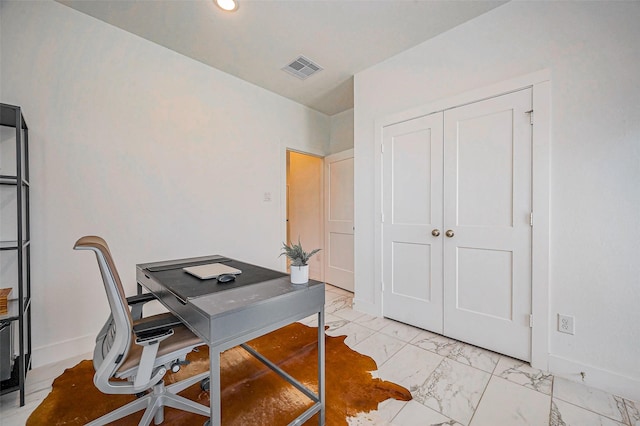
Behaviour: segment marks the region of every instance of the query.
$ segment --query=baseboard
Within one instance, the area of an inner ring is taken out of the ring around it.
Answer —
[[[83,354],[92,352],[95,345],[95,334],[92,334],[44,346],[33,348],[32,364],[32,368],[36,368],[45,365],[57,362]]]
[[[381,314],[378,310],[378,307],[373,303],[361,300],[356,297],[355,296],[353,300],[353,305],[352,307],[355,311],[360,312],[374,316],[381,316]]]
[[[640,401],[640,378],[635,378],[622,375],[617,373],[602,369],[550,354],[549,357],[549,370],[552,374],[605,391],[624,398],[634,401]]]

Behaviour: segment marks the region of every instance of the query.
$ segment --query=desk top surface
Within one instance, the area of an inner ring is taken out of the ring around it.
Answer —
[[[219,255],[209,256],[141,264],[137,265],[138,271],[148,278],[153,280],[166,289],[183,303],[188,303],[209,316],[214,317],[243,309],[257,304],[269,302],[282,298],[291,298],[310,297],[308,292],[313,293],[312,297],[321,297],[324,304],[324,283],[310,279],[307,284],[291,284],[289,275],[284,273],[233,260]],[[230,266],[235,267],[243,271],[232,285],[230,283],[220,284],[215,280],[202,280],[183,271],[182,267],[207,263],[211,263],[224,260]]]
[[[214,293],[263,282],[287,276],[283,272],[272,270],[221,256],[213,256],[205,258],[185,259],[177,260],[169,263],[141,265],[146,273],[154,278],[184,302]],[[185,271],[184,267],[203,265],[217,263],[235,268],[241,271],[232,282],[220,283],[216,278],[201,279]]]

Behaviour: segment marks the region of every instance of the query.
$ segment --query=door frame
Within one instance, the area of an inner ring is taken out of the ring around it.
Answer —
[[[384,127],[422,116],[454,108],[531,87],[534,127],[532,133],[532,208],[533,212],[531,282],[532,317],[531,366],[548,371],[549,353],[549,274],[550,232],[549,212],[551,117],[551,72],[547,69],[439,100],[408,110],[390,115],[376,120],[375,125],[374,191],[375,197],[374,210],[376,216],[375,220],[374,251],[375,261],[374,274],[374,304],[371,308],[382,317],[382,280],[383,276],[382,215],[382,155],[383,131]]]
[[[280,144],[280,157],[281,163],[280,170],[281,174],[280,207],[280,233],[282,242],[287,241],[287,224],[288,192],[287,165],[287,151],[319,158],[323,160],[326,154],[320,149],[316,150],[312,148],[304,150],[285,144]],[[321,217],[319,226],[322,237],[321,240],[321,249],[324,250],[324,187],[321,185],[320,203]],[[285,256],[280,256],[280,270],[287,273],[287,260]],[[323,261],[320,268],[321,280],[324,281],[325,272],[324,261]],[[322,167],[320,180],[324,184],[324,167]]]

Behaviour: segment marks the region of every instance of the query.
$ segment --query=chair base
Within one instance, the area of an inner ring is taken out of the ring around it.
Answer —
[[[87,426],[102,426],[120,419],[141,410],[145,409],[145,412],[138,426],[149,426],[153,418],[155,425],[161,424],[164,420],[164,408],[165,406],[205,416],[210,416],[210,408],[178,395],[177,394],[188,387],[209,376],[209,372],[205,372],[166,387],[162,381],[155,385],[152,392],[87,424]]]

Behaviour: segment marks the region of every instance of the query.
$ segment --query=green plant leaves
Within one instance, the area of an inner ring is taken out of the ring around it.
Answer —
[[[282,252],[280,256],[284,255],[292,261],[291,266],[302,266],[307,265],[308,259],[321,250],[322,249],[315,249],[308,253],[304,251],[302,247],[299,238],[298,243],[289,245],[283,242]]]

